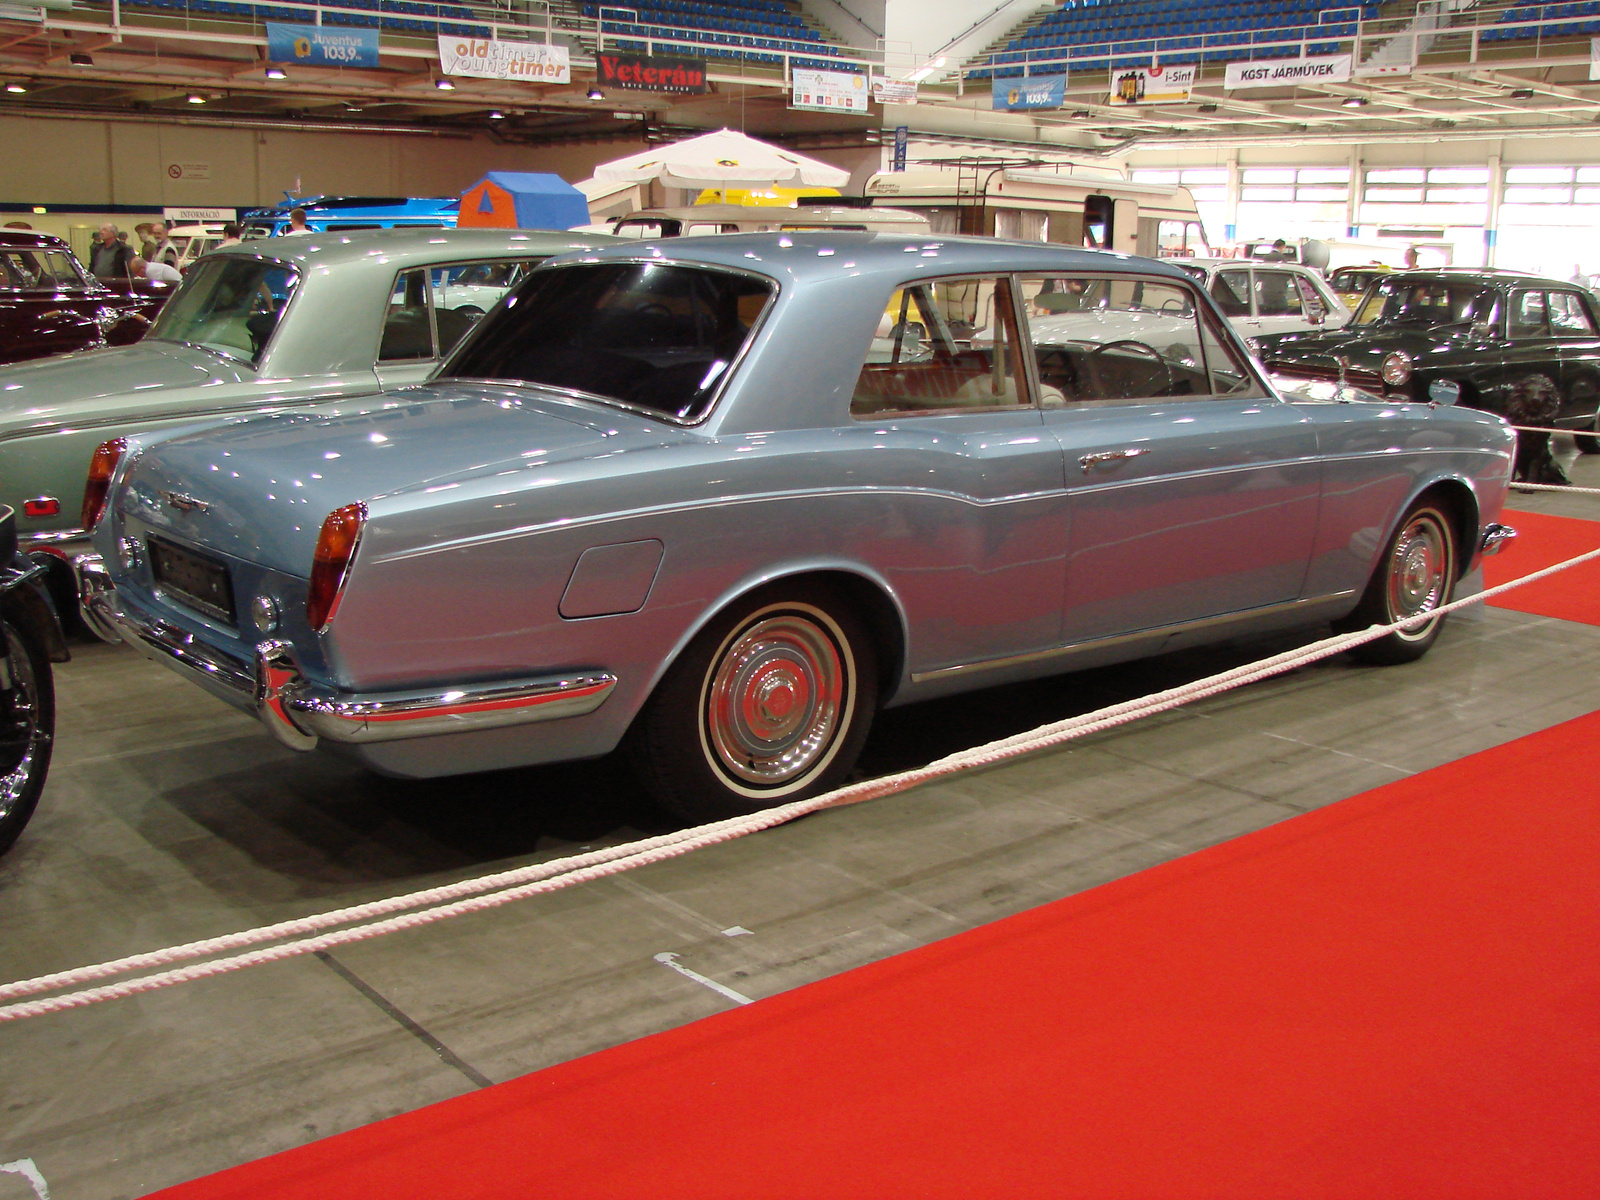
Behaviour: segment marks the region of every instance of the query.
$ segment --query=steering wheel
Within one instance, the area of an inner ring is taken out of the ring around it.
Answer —
[[[1156,396],[1171,395],[1174,389],[1174,380],[1169,363],[1158,351],[1144,343],[1133,339],[1119,339],[1095,346],[1084,358],[1097,384],[1096,391],[1107,394],[1107,389],[1099,386],[1101,379],[1098,359],[1103,355],[1113,350],[1120,349],[1150,356],[1160,369],[1160,387],[1149,393]],[[1129,396],[1113,398],[1135,398]]]

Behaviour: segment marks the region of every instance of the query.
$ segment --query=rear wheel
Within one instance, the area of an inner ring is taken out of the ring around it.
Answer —
[[[1448,512],[1435,502],[1421,499],[1408,510],[1381,557],[1357,608],[1334,627],[1341,632],[1360,630],[1375,624],[1387,625],[1409,617],[1422,617],[1451,601],[1458,569],[1453,529]],[[1436,640],[1446,618],[1438,615],[1406,630],[1399,630],[1351,649],[1351,655],[1361,661],[1384,665],[1410,662],[1422,657]]]
[[[663,679],[639,717],[629,743],[629,754],[643,782],[659,802],[690,821],[708,821],[746,814],[834,788],[847,776],[864,742],[877,701],[876,662],[861,621],[828,590],[815,586],[778,584],[733,605],[700,633]]]
[[[46,651],[39,638],[28,636],[9,622],[0,622],[0,632],[9,651],[11,688],[0,687],[0,855],[9,849],[31,817],[43,788],[51,756],[55,712],[51,670]]]

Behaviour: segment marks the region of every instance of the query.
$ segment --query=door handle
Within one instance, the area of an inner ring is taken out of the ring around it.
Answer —
[[[1085,470],[1089,470],[1097,466],[1132,459],[1150,453],[1149,447],[1132,447],[1116,450],[1093,453],[1082,456],[1079,460],[1080,466]]]

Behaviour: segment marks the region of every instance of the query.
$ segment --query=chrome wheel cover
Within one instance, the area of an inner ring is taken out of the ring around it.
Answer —
[[[701,697],[701,744],[710,762],[735,790],[748,794],[768,796],[798,789],[832,760],[851,715],[854,701],[854,671],[845,637],[827,614],[808,605],[774,605],[753,615],[730,635],[711,663]]]
[[[1433,611],[1446,602],[1451,566],[1450,558],[1452,550],[1449,534],[1435,513],[1421,512],[1414,515],[1396,539],[1390,560],[1387,581],[1388,610],[1392,621],[1422,616]],[[1432,620],[1398,632],[1398,637],[1416,639],[1426,636],[1435,624]]]
[[[27,789],[38,760],[52,735],[40,726],[38,685],[30,659],[21,643],[8,627],[0,635],[5,637],[10,649],[10,664],[14,693],[13,706],[9,717],[0,716],[0,796],[0,823],[12,815]]]

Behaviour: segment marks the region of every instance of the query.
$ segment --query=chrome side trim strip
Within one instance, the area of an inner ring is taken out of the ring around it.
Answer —
[[[916,684],[981,671],[996,670],[1101,649],[1156,636],[1171,636],[1236,622],[1308,608],[1356,595],[1354,588],[1335,593],[1255,608],[1239,612],[1170,625],[1153,627],[1127,634],[1111,636],[1030,653],[968,663],[911,674],[911,681]]]

